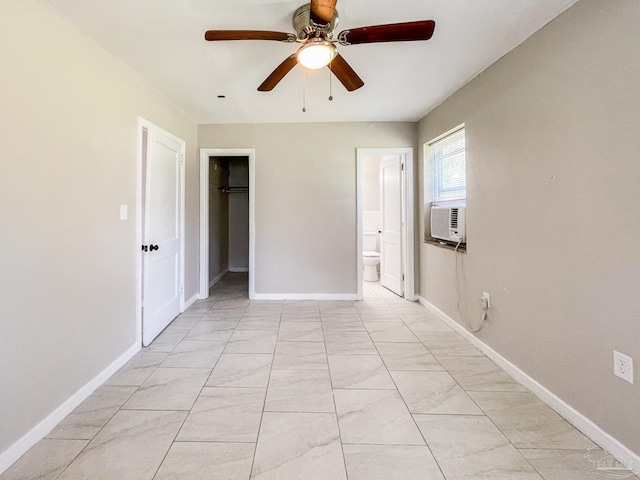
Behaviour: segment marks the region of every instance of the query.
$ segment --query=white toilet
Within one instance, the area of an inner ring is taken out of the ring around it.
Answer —
[[[363,235],[363,263],[364,267],[363,276],[363,280],[371,282],[375,282],[378,281],[378,277],[377,266],[380,262],[380,253],[376,251],[378,242],[378,232],[365,232]]]

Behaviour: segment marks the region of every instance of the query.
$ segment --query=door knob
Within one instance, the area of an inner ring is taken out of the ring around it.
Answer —
[[[151,244],[149,247],[150,252],[151,251],[158,250],[160,246]]]

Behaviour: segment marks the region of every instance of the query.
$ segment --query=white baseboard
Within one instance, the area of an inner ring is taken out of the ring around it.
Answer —
[[[227,268],[224,270],[218,275],[209,282],[209,289],[211,288],[221,280],[226,275],[230,272],[230,268]]]
[[[5,451],[0,454],[0,474],[6,470],[34,445],[40,440],[50,433],[55,426],[87,398],[129,360],[141,349],[141,345],[136,342],[123,353],[113,362],[101,372],[81,388],[48,416],[39,423],[26,434]]]
[[[527,388],[550,407],[577,428],[594,442],[614,456],[625,465],[629,466],[636,474],[640,473],[640,456],[627,447],[596,424],[567,403],[482,341],[442,311],[418,295],[418,301],[429,310],[433,312],[449,326],[468,340],[519,383]]]
[[[242,268],[230,267],[229,270],[230,272],[235,273],[244,273],[249,272],[249,268]]]
[[[188,300],[184,304],[182,312],[186,311],[189,307],[193,305],[198,299],[197,293],[196,295],[194,295]]]
[[[323,294],[315,293],[293,294],[278,293],[274,294],[267,294],[255,293],[253,299],[258,300],[357,300],[358,294]]]

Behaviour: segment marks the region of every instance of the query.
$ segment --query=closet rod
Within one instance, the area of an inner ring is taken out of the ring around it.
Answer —
[[[248,187],[218,187],[219,191],[220,189],[222,193],[239,193],[248,192]]]

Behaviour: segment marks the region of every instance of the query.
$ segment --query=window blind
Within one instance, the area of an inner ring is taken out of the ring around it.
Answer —
[[[466,199],[466,171],[465,148],[465,132],[463,128],[435,142],[431,145],[433,158],[433,200],[435,204],[439,203],[463,200]]]

